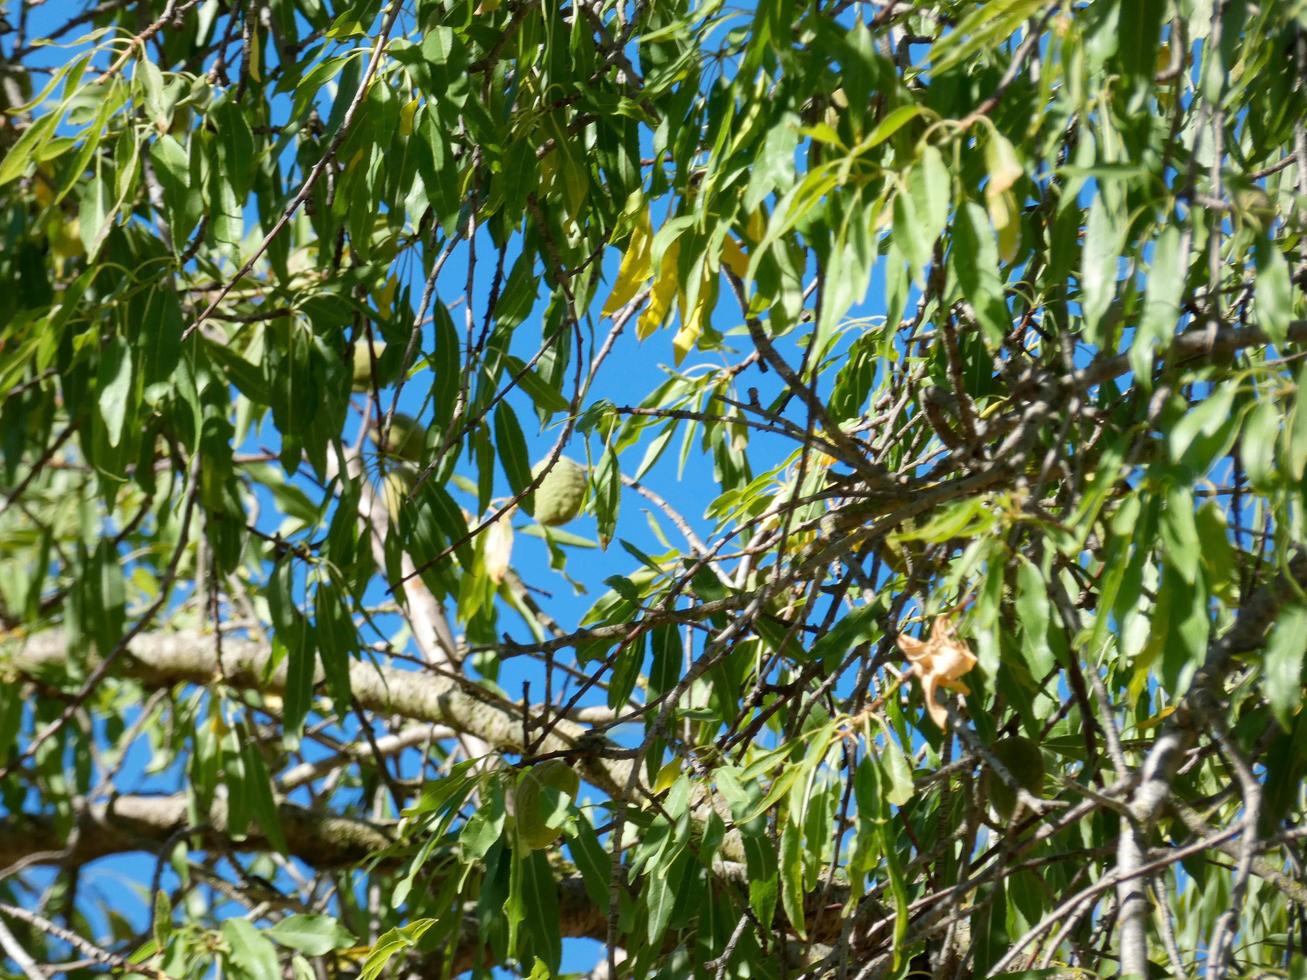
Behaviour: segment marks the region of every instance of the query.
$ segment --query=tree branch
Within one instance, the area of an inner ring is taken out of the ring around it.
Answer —
[[[357,703],[365,709],[449,728],[481,739],[500,753],[523,753],[521,707],[451,676],[379,666],[357,661],[350,664],[350,685]],[[251,641],[225,640],[220,669],[211,635],[196,630],[167,633],[146,633],[134,638],[113,673],[158,688],[180,683],[209,685],[221,680],[232,688],[282,694],[286,685],[286,664],[271,668],[268,650]],[[537,754],[573,754],[584,778],[611,796],[622,796],[632,767],[622,748],[571,720],[560,719],[542,745],[535,747]],[[35,635],[0,658],[0,672],[31,678],[59,669],[68,658],[67,641],[62,631],[52,630]],[[314,683],[323,680],[320,666]]]

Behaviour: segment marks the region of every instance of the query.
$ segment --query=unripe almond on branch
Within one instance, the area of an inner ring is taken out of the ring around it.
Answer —
[[[570,522],[581,512],[585,499],[588,479],[585,467],[567,457],[560,457],[533,493],[530,510],[533,517],[540,523],[547,526],[559,526]],[[533,467],[533,476],[538,475],[548,462],[544,459]]]

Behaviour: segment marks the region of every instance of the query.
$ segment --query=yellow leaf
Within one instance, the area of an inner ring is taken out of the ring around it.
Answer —
[[[402,107],[399,122],[399,129],[400,135],[407,136],[412,134],[413,130],[413,120],[417,109],[419,105],[419,99],[415,98]]]
[[[987,196],[997,196],[1009,190],[1024,173],[1013,146],[1003,135],[993,130],[985,149],[986,163],[989,179],[986,191]]]
[[[392,307],[399,283],[397,277],[393,274],[373,293],[378,309],[386,311]]]
[[[747,278],[747,273],[749,260],[739,245],[732,237],[728,236],[725,240],[721,261],[735,276],[741,279]]]
[[[1015,198],[1011,191],[1005,191],[1001,194],[987,194],[986,201],[990,217],[998,236],[998,250],[1001,261],[1010,263],[1016,256],[1020,243],[1020,222]]]
[[[652,292],[649,306],[641,316],[637,328],[637,337],[642,340],[646,338],[662,325],[670,311],[672,302],[677,293],[679,285],[677,267],[679,251],[679,242],[673,242],[665,252]]]
[[[750,216],[744,232],[745,239],[751,248],[755,246],[762,241],[766,234],[767,219],[761,204]]]
[[[1140,722],[1135,725],[1136,730],[1141,732],[1146,731],[1158,726],[1168,718],[1175,710],[1174,706],[1167,706],[1155,715]]]
[[[484,566],[487,577],[496,585],[502,583],[510,566],[513,543],[513,531],[510,511],[491,524],[483,534],[484,548]]]
[[[648,210],[641,210],[621,262],[614,287],[602,310],[602,316],[612,317],[630,301],[647,281],[653,277],[651,248],[653,236]]]
[[[702,333],[706,320],[715,305],[718,279],[716,271],[710,270],[705,261],[697,294],[693,297],[684,313],[682,326],[673,338],[674,362],[679,365],[689,351],[694,347]]]
[[[654,794],[660,793],[671,788],[675,784],[681,773],[681,765],[678,759],[674,760],[661,767],[656,777],[653,789]]]

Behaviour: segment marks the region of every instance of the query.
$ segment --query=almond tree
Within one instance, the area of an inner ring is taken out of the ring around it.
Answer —
[[[1216,0],[918,2],[655,0],[11,0],[0,32],[0,956],[6,974],[178,977],[556,976],[581,967],[595,977],[1303,977],[1307,953],[1306,523],[1307,5]]]

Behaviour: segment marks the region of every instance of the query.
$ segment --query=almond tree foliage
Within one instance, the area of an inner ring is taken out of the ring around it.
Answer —
[[[1307,625],[1307,319],[1307,6],[1299,0],[996,0],[992,2],[529,0],[13,0],[0,27],[0,449],[0,946],[9,975],[316,977],[558,975],[565,936],[599,940],[596,977],[1303,976],[1307,953],[1307,715],[1301,710]],[[552,568],[513,560],[513,533],[543,538]]]

